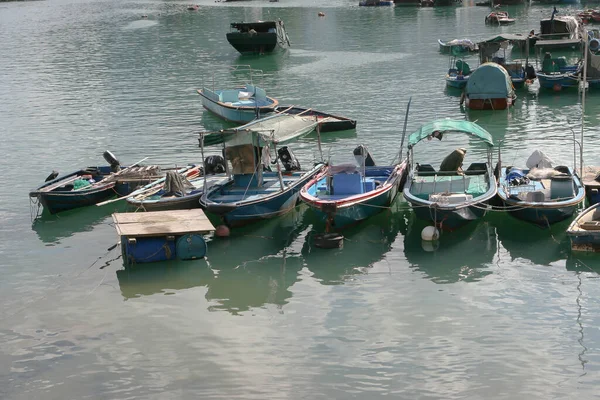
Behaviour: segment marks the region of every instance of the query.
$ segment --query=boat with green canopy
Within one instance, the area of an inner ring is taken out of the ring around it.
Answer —
[[[405,199],[410,203],[417,217],[431,221],[438,227],[449,230],[456,229],[473,220],[481,218],[487,212],[487,203],[497,194],[497,186],[492,167],[492,152],[494,144],[490,133],[475,123],[468,121],[442,119],[427,123],[408,137],[408,176],[403,191]],[[466,148],[459,148],[443,159],[437,171],[432,164],[417,163],[415,159],[414,148],[421,141],[441,140],[456,136],[456,134],[465,134],[483,144],[486,154],[485,160],[471,163],[464,171],[462,167],[466,152]]]

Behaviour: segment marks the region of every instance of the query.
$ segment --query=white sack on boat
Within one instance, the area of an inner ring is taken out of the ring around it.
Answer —
[[[553,168],[553,162],[549,156],[543,152],[539,150],[535,150],[527,160],[526,165],[529,169],[540,168]]]

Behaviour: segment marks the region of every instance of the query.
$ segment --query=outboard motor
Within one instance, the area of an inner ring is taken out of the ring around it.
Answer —
[[[120,163],[116,158],[113,153],[107,150],[103,154],[104,159],[108,162],[111,167],[112,172],[116,172],[120,170]]]
[[[204,163],[206,174],[212,174],[225,173],[226,169],[225,161],[223,157],[218,155],[213,155],[207,157],[204,161]]]
[[[291,171],[300,170],[301,166],[297,158],[287,146],[284,146],[277,150],[278,154],[278,157],[281,161],[284,167],[287,172]]]
[[[369,167],[374,166],[376,165],[374,160],[368,151],[368,149],[363,145],[358,145],[353,151],[353,153],[358,164],[362,167],[362,166]]]

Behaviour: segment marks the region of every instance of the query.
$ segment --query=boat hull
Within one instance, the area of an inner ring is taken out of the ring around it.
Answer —
[[[446,79],[446,85],[450,87],[462,89],[463,88],[467,85],[468,81],[468,76],[467,78],[459,79],[458,80],[456,76],[447,76]]]
[[[190,195],[181,197],[163,198],[156,200],[146,200],[138,201],[130,199],[127,199],[128,204],[134,207],[148,211],[161,211],[174,210],[187,209],[200,208],[199,200],[203,193],[201,192]]]
[[[93,178],[99,182],[111,173],[111,167],[107,166],[91,167],[86,170],[82,169],[60,177],[45,183],[29,193],[29,196],[38,200],[49,213],[53,214],[96,204],[116,195],[125,195],[131,192],[134,188],[135,182],[129,183],[123,183],[111,182],[88,189],[74,191],[70,189],[60,190],[44,191],[44,188],[54,185],[64,180],[78,176],[90,174],[89,171],[93,169],[98,171],[98,174],[92,174]]]
[[[565,74],[548,74],[538,73],[537,77],[540,87],[556,91],[560,91],[564,89],[571,88],[575,87],[576,89],[579,85],[579,81],[574,75],[569,73]]]
[[[207,110],[226,120],[237,123],[247,123],[266,115],[272,113],[277,105],[277,101],[275,99],[269,98],[274,104],[273,105],[257,107],[244,106],[236,107],[228,106],[221,102],[215,101],[206,96],[202,90],[197,90],[201,97],[202,106]]]
[[[225,36],[232,47],[242,54],[264,54],[285,49],[289,46],[283,41],[278,39],[277,33],[258,33],[251,36],[246,33],[230,32]]]
[[[306,173],[283,191],[278,192],[257,200],[226,202],[215,202],[211,200],[212,194],[221,189],[218,187],[214,188],[200,199],[201,206],[207,211],[216,215],[220,216],[225,224],[231,227],[238,227],[250,224],[259,221],[274,218],[283,215],[295,208],[298,202],[299,194],[300,190],[307,182],[324,168],[321,163],[314,168]]]
[[[283,112],[294,115],[300,114],[304,116],[313,116],[318,119],[321,133],[339,131],[356,129],[357,121],[346,117],[334,115],[319,111],[300,107],[279,106],[274,110],[277,112]]]
[[[469,99],[467,96],[466,103],[468,108],[472,110],[504,110],[513,105],[513,99],[509,98],[501,98],[479,99]]]
[[[486,202],[479,203],[475,206],[466,207],[454,209],[446,209],[431,207],[431,208],[422,203],[413,201],[405,197],[405,198],[413,208],[416,217],[420,219],[432,222],[440,229],[452,231],[462,227],[472,221],[477,220],[485,216],[487,211],[485,208]]]
[[[571,246],[572,250],[579,251],[600,252],[600,230],[597,225],[599,222],[598,211],[600,207],[600,204],[596,204],[582,211],[570,225],[567,230],[567,234],[571,241]],[[585,226],[588,224],[592,224],[592,228]]]
[[[309,206],[321,221],[326,222],[332,215],[333,221],[331,228],[339,229],[356,224],[377,214],[388,208],[392,203],[396,197],[400,188],[402,177],[406,169],[406,162],[396,167],[373,167],[374,169],[379,168],[388,168],[393,169],[390,180],[381,188],[359,195],[340,199],[336,201],[322,200],[314,196],[309,194],[309,187],[316,184],[323,176],[316,177],[314,181],[308,183],[301,193],[301,198],[303,202]]]
[[[575,205],[555,208],[529,207],[508,212],[515,217],[524,221],[532,223],[541,227],[548,227],[548,225],[563,221],[573,216],[579,204]],[[509,206],[516,207],[512,202],[504,202],[505,206]]]

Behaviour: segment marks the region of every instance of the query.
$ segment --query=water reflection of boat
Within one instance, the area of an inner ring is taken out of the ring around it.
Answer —
[[[286,247],[301,232],[302,208],[283,217],[235,230],[229,238],[214,239],[209,242],[208,260],[163,262],[154,264],[136,265],[117,271],[117,275],[122,295],[126,298],[170,292],[197,287],[206,287],[206,296],[211,310],[225,310],[234,314],[267,304],[285,305],[292,294],[288,288],[298,280],[298,273],[302,266],[298,259],[288,258],[286,254]]]
[[[33,221],[32,228],[36,233],[41,241],[48,244],[57,243],[62,239],[73,236],[75,233],[90,231],[98,224],[110,217],[114,211],[126,211],[126,203],[122,202],[99,207],[89,207],[83,212],[79,209],[75,209],[52,215],[46,212],[42,213],[41,216]]]
[[[325,285],[342,283],[350,276],[364,273],[375,263],[385,258],[399,233],[405,234],[407,229],[406,220],[410,212],[406,204],[395,202],[393,208],[404,206],[404,210],[396,209],[388,210],[376,215],[359,225],[351,227],[344,231],[344,246],[340,249],[322,249],[313,245],[313,234],[318,231],[312,231],[313,224],[317,222],[316,218],[312,221],[305,217],[305,224],[312,223],[306,235],[297,239],[301,242],[301,255],[302,263],[313,273],[313,277]],[[290,247],[294,247],[294,243]]]
[[[525,259],[539,265],[549,265],[554,262],[565,259],[568,255],[570,251],[570,247],[569,240],[566,236],[566,231],[569,221],[564,221],[553,225],[548,229],[541,229],[536,226],[520,220],[509,218],[503,213],[494,213],[488,220],[495,227],[499,242],[506,251],[510,254],[511,260],[519,258]]]
[[[412,216],[409,225],[409,229],[404,241],[404,250],[407,260],[412,268],[421,272],[435,283],[454,283],[460,281],[470,282],[477,281],[492,273],[485,265],[491,263],[497,251],[497,244],[496,235],[492,226],[484,221],[467,225],[461,231],[461,235],[449,234],[443,234],[437,243],[423,242],[421,238],[421,231],[428,224]]]

